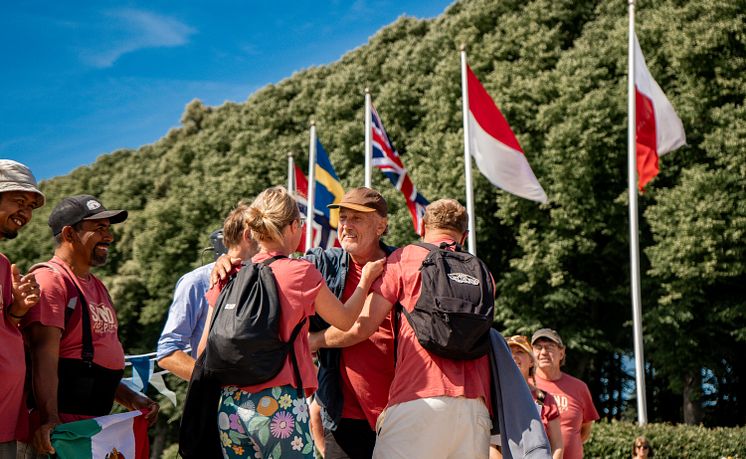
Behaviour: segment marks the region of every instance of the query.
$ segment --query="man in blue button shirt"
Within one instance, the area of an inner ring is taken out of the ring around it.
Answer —
[[[194,367],[197,347],[203,331],[209,306],[205,298],[205,294],[209,288],[210,281],[209,277],[215,263],[210,263],[185,274],[176,284],[173,301],[170,307],[167,320],[157,346],[157,359],[159,366],[189,382]],[[222,244],[232,256],[249,260],[257,251],[257,246],[245,224],[248,205],[241,201],[225,220],[222,232]],[[220,238],[216,231],[211,237],[216,257],[226,252],[219,250]]]

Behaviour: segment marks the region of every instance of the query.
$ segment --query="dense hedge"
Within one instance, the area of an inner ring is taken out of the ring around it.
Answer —
[[[639,427],[633,422],[599,422],[594,425],[592,439],[584,446],[585,458],[631,458],[633,440],[640,435],[646,436],[652,445],[656,459],[677,458],[746,458],[746,427],[730,428],[707,428],[700,426],[661,424],[650,424],[644,427]]]

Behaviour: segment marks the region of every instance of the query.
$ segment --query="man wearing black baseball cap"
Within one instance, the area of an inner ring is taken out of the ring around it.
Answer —
[[[33,393],[36,407],[31,413],[32,445],[37,455],[55,453],[50,441],[50,432],[57,424],[109,414],[114,400],[131,410],[144,409],[149,411],[147,417],[152,424],[157,416],[158,404],[120,382],[124,367],[124,351],[118,337],[118,320],[108,290],[100,280],[90,272],[91,268],[105,264],[113,238],[110,225],[123,222],[128,215],[126,210],[107,210],[99,199],[89,195],[65,197],[51,212],[48,222],[56,242],[54,258],[36,266],[34,272],[41,287],[41,295],[38,306],[26,314],[23,323],[29,342],[31,352]],[[25,457],[33,457],[33,453],[25,449]]]

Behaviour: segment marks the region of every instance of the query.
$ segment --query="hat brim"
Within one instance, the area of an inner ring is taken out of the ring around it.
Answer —
[[[345,208],[362,212],[376,212],[377,209],[357,204],[349,203],[336,203],[334,204],[327,205],[327,208],[332,209]]]
[[[19,183],[0,183],[0,193],[5,192],[16,191],[25,192],[29,192],[37,194],[41,198],[41,202],[34,208],[42,207],[46,202],[46,198],[44,194],[37,188],[32,185]]]
[[[563,346],[563,344],[560,340],[559,342],[556,337],[550,334],[545,334],[544,333],[533,336],[531,343],[532,345],[538,340],[543,338],[551,341],[555,343],[560,346]]]
[[[527,347],[516,342],[512,342],[508,342],[509,347],[514,346],[520,349],[525,352],[533,359],[535,359],[535,357],[533,353],[533,350]]]
[[[107,210],[83,219],[84,221],[88,220],[92,220],[109,219],[110,224],[115,224],[120,223],[124,221],[128,218],[128,210]]]

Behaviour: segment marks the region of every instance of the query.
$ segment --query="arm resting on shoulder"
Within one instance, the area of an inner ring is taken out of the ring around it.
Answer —
[[[387,259],[383,258],[379,260],[368,262],[363,268],[361,278],[354,292],[343,305],[324,282],[322,284],[315,301],[315,308],[319,315],[331,325],[343,330],[348,330],[353,326],[359,315],[362,309],[373,281],[382,273],[386,260]]]
[[[312,351],[322,348],[333,348],[348,347],[354,345],[367,339],[376,331],[391,309],[392,305],[378,294],[372,293],[367,298],[364,307],[356,321],[348,331],[342,331],[335,327],[330,327],[322,331],[312,333],[309,338],[309,342]]]

